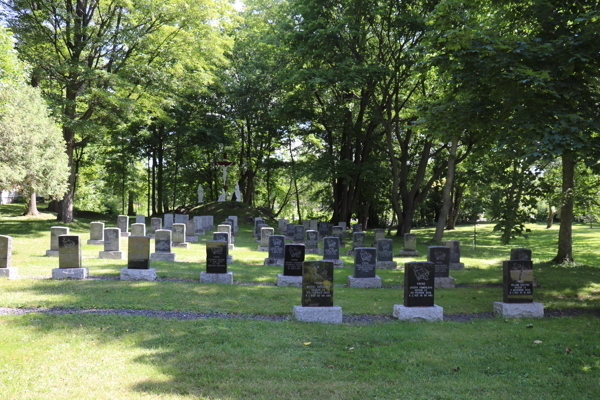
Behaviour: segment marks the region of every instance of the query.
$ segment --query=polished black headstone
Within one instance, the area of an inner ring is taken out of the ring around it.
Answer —
[[[333,262],[322,260],[320,261],[304,261],[302,274],[303,278],[302,287],[302,306],[307,307],[333,307]]]
[[[326,260],[339,260],[340,250],[339,238],[335,237],[326,237],[322,240],[324,244],[323,257]]]
[[[503,281],[504,292],[503,301],[506,303],[529,303],[533,302],[533,265],[532,261],[522,260],[512,260],[503,262],[504,276],[504,283]]]
[[[304,261],[305,255],[305,246],[301,244],[285,244],[284,271],[284,276],[302,276],[302,265]]]
[[[433,263],[435,266],[435,277],[449,277],[450,248],[445,246],[428,246],[428,261]]]
[[[213,241],[224,241],[228,243],[229,243],[229,233],[225,232],[213,232]]]
[[[513,260],[522,260],[531,261],[532,259],[532,252],[530,249],[522,248],[517,248],[515,249],[511,249],[511,254],[510,259]]]
[[[329,230],[329,223],[327,222],[320,222],[319,221],[318,226],[319,235],[322,237],[328,236]]]
[[[435,267],[433,263],[429,262],[409,262],[404,264],[405,271],[404,274],[404,307],[430,307],[434,306],[434,287]]]
[[[206,258],[207,262],[206,267],[206,273],[227,273],[228,246],[227,242],[221,241],[206,241]]]
[[[285,237],[282,235],[269,235],[269,240],[268,257],[271,259],[284,259],[284,253]]]
[[[150,238],[145,236],[130,236],[128,239],[128,260],[127,269],[149,269],[150,265]]]
[[[376,275],[376,249],[372,247],[360,247],[355,249],[355,261],[354,278],[374,278]]]
[[[393,261],[393,243],[392,239],[381,239],[377,241],[377,261]]]

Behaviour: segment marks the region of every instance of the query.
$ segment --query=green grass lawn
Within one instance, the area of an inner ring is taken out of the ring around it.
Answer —
[[[280,322],[237,319],[184,321],[156,318],[90,315],[52,315],[36,313],[26,316],[0,316],[0,399],[140,399],[242,399],[321,398],[344,399],[597,399],[600,392],[600,320],[594,316],[507,321],[500,318],[468,322],[410,323],[395,321],[367,325],[345,324],[335,326],[284,321]],[[0,279],[0,307],[107,309],[123,308],[289,316],[294,305],[300,304],[301,289],[251,283],[273,284],[282,267],[262,266],[266,252],[258,252],[249,223],[242,223],[233,252],[236,261],[229,267],[236,281],[247,285],[200,285],[199,276],[205,265],[205,245],[191,242],[188,249],[174,248],[179,263],[153,262],[159,277],[193,281],[123,282],[116,280],[54,281],[48,279],[59,260],[43,255],[50,246],[50,226],[60,225],[50,213],[37,218],[19,217],[23,205],[0,206],[0,234],[13,236],[13,263],[22,279],[12,280]],[[551,311],[569,308],[600,309],[600,230],[581,225],[573,226],[575,266],[555,266],[548,262],[556,253],[558,225],[547,231],[543,225],[531,225],[532,234],[503,247],[490,224],[477,226],[477,250],[472,249],[473,227],[461,227],[445,234],[444,240],[461,240],[461,257],[467,269],[450,272],[460,287],[437,290],[435,302],[448,314],[490,312],[494,301],[502,300],[502,261],[508,258],[512,247],[532,248],[537,285],[533,297]],[[399,270],[379,270],[385,289],[346,288],[347,276],[352,274],[353,260],[344,255],[346,268],[335,270],[334,304],[342,306],[345,315],[391,315],[393,305],[403,303],[403,262],[424,259],[434,229],[416,229],[420,258],[397,259]],[[116,217],[103,220],[101,215],[83,215],[70,225],[71,232],[82,236],[84,263],[92,276],[118,277],[127,260],[98,260],[102,246],[86,246],[90,222],[97,220],[116,227]],[[402,238],[394,238],[394,254],[402,248]],[[365,242],[371,244],[375,235],[370,231]],[[126,238],[121,241],[122,250],[126,251]],[[319,259],[318,255],[307,255],[307,259]]]

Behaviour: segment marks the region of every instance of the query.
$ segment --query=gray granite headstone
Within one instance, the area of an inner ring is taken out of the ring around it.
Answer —
[[[186,232],[186,228],[185,224],[181,223],[174,223],[172,226],[172,239],[173,243],[184,243],[185,241]]]
[[[131,225],[131,235],[134,236],[146,236],[146,228],[144,223],[136,223]]]
[[[335,237],[325,237],[323,240],[324,245],[323,258],[326,260],[339,260],[340,251],[339,238]]]
[[[220,224],[222,225],[218,225],[217,230],[219,232],[223,232],[228,233],[229,236],[228,237],[229,242],[227,243],[231,244],[232,237],[231,230],[231,226],[228,224]]]
[[[450,248],[450,263],[460,263],[460,241],[453,240],[445,241],[445,245]]]
[[[329,227],[329,223],[327,222],[320,222],[319,221],[318,226],[319,235],[322,237],[328,236]]]
[[[308,230],[309,230],[310,226],[310,222],[309,220],[305,220],[302,222],[302,226],[303,226],[305,231]]]
[[[355,249],[355,261],[354,278],[372,278],[376,276],[376,249],[371,247],[359,247]]]
[[[185,214],[175,214],[175,223],[185,224],[189,219],[189,215]]]
[[[193,220],[187,220],[186,222],[185,220],[186,231],[186,235],[191,237],[195,236],[196,230],[196,222]]]
[[[59,245],[59,269],[72,268],[82,268],[82,256],[80,239],[80,235],[62,235],[58,237]]]
[[[269,242],[268,257],[270,259],[284,259],[284,253],[285,237],[282,235],[272,235],[268,237]]]
[[[160,253],[172,253],[172,232],[169,230],[165,230],[161,229],[155,231],[155,252]]]
[[[157,230],[163,229],[162,228],[162,222],[161,218],[152,218],[151,221],[151,234],[155,234]]]
[[[0,235],[0,268],[12,268],[12,237],[3,235]]]
[[[307,231],[306,232],[306,239],[305,244],[307,249],[317,249],[318,247],[318,243],[319,235],[318,231],[314,230],[309,230]]]
[[[143,236],[130,236],[128,239],[128,260],[127,269],[149,269],[150,263],[150,238]]]
[[[259,222],[261,223],[258,223],[255,230],[254,236],[258,241],[260,238],[260,232],[262,228],[268,227],[269,226],[262,221]]]
[[[342,227],[340,226],[334,226],[332,229],[332,236],[337,237],[340,239],[340,243],[344,242],[343,241],[343,235],[344,231]]]
[[[286,225],[286,236],[289,237],[294,237],[295,227],[297,225],[290,223]]]
[[[294,229],[294,233],[293,240],[299,242],[303,242],[304,240],[304,233],[305,231],[304,226],[300,225],[296,225]]]
[[[381,239],[377,241],[377,261],[393,261],[393,239]]]
[[[120,251],[120,228],[104,228],[104,252]]]
[[[363,232],[354,232],[352,238],[353,242],[352,243],[352,248],[353,250],[359,247],[364,247],[365,241],[365,233]]]
[[[375,241],[386,238],[385,237],[385,229],[378,228],[374,230],[375,232]]]
[[[128,233],[129,231],[129,217],[125,215],[119,215],[117,219],[117,225],[120,229],[121,230],[121,234]]]
[[[90,240],[94,240],[103,241],[104,239],[104,223],[100,222],[94,222],[90,223]]]
[[[356,223],[358,224],[354,224],[352,228],[353,233],[356,232],[362,232],[362,224],[360,223]]]
[[[164,228],[167,229],[171,230],[172,229],[173,221],[173,214],[169,213],[165,214],[164,215]]]
[[[310,220],[309,225],[309,230],[317,231],[318,233],[318,224],[316,220]]]
[[[266,227],[261,229],[261,237],[260,235],[261,241],[260,246],[263,247],[268,247],[269,245],[269,237],[274,234],[274,229],[269,227]]]
[[[140,214],[136,214],[136,223],[140,223],[145,224],[145,215]]]
[[[49,249],[59,251],[59,244],[58,237],[61,235],[65,235],[69,234],[69,227],[54,226],[52,227],[51,228],[51,248]]]
[[[442,277],[449,277],[450,252],[450,248],[443,246],[428,246],[428,261],[433,263],[435,267],[435,278]]]
[[[415,251],[416,249],[416,245],[417,241],[416,234],[412,233],[405,233],[404,236],[404,250],[407,251]]]

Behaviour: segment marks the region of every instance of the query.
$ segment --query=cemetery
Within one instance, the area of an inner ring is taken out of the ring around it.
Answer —
[[[600,53],[598,1],[561,2],[556,0],[522,2],[432,1],[184,1],[178,0],[100,1],[0,0],[0,399],[117,399],[214,400],[283,399],[496,400],[599,399],[600,391]]]

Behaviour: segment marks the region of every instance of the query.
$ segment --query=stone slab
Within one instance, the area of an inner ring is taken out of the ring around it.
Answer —
[[[539,302],[527,303],[515,303],[493,302],[493,313],[498,316],[501,316],[505,318],[540,318],[544,316],[544,304]]]
[[[298,287],[302,287],[302,281],[303,277],[301,276],[287,276],[282,274],[278,274],[277,277],[276,282],[276,286]]]
[[[18,271],[16,267],[11,267],[9,268],[0,268],[0,278],[17,279],[18,277]]]
[[[342,324],[343,312],[341,306],[323,307],[312,307],[294,306],[292,314],[293,319],[304,322],[313,322],[337,324]]]
[[[393,261],[377,261],[376,264],[376,268],[379,269],[397,269],[397,262]]]
[[[88,267],[83,267],[81,268],[57,268],[52,270],[52,279],[55,280],[69,279],[82,280],[88,277]]]
[[[99,254],[99,258],[102,259],[117,259],[119,260],[124,259],[124,252],[120,251],[100,251]]]
[[[57,250],[46,250],[46,256],[51,257],[59,257],[59,251]]]
[[[436,289],[441,288],[455,288],[456,283],[454,278],[450,276],[448,277],[435,277],[434,280],[434,286]]]
[[[449,269],[452,270],[461,270],[465,268],[464,263],[450,263],[449,265]]]
[[[355,288],[381,288],[382,286],[381,280],[379,276],[372,277],[368,278],[356,278],[351,274],[348,278],[348,286]]]
[[[200,274],[200,283],[210,283],[229,284],[233,284],[233,276],[232,272],[222,273],[208,273],[203,270]]]
[[[124,268],[120,270],[120,280],[129,281],[152,281],[156,280],[156,268],[142,269],[134,269]]]
[[[418,257],[420,256],[420,252],[416,250],[414,251],[407,250],[403,250],[399,252],[398,257]]]
[[[90,245],[104,245],[104,240],[95,240],[89,239],[91,240],[87,240],[87,244]]]
[[[267,266],[283,266],[284,264],[284,259],[266,258],[264,260],[264,265]]]
[[[172,245],[172,247],[187,248],[188,248],[188,243],[186,242],[173,242]]]
[[[413,322],[428,321],[443,321],[443,307],[436,305],[432,307],[407,307],[403,305],[394,305],[393,312],[393,317],[400,320]]]
[[[176,253],[168,253],[154,252],[156,253],[151,253],[151,258],[149,258],[153,261],[172,261],[172,262],[176,261]]]

